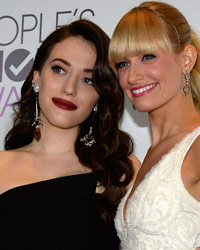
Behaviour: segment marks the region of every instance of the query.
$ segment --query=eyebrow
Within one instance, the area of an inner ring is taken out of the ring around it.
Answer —
[[[60,58],[56,58],[54,59],[50,62],[59,61],[66,65],[67,66],[71,66],[71,64],[67,61]],[[82,71],[86,72],[91,73],[93,72],[93,69],[87,68],[86,68]]]

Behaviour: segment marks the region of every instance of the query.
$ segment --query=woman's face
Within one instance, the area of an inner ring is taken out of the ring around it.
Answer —
[[[151,54],[141,54],[136,56],[132,56],[128,57],[121,61],[116,64],[118,69],[119,81],[122,88],[125,92],[130,100],[137,110],[145,112],[149,112],[159,108],[163,106],[168,103],[179,95],[184,95],[182,90],[184,82],[184,77],[182,71],[182,57],[181,55],[165,53],[158,49],[157,53]]]
[[[47,124],[64,129],[74,128],[78,128],[81,123],[88,118],[99,98],[99,96],[93,86],[92,77],[93,79],[92,73],[96,58],[96,50],[90,43],[78,37],[70,37],[55,45],[51,52],[49,57],[43,67],[41,72],[35,71],[34,74],[34,83],[40,87],[39,92],[40,117],[44,124]]]

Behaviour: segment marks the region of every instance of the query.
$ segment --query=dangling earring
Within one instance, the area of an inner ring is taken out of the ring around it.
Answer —
[[[35,134],[34,138],[38,141],[40,140],[41,136],[40,127],[39,129],[40,125],[43,125],[42,121],[39,116],[38,103],[38,99],[39,87],[37,84],[36,86],[34,82],[32,79],[32,84],[33,90],[35,94],[36,101],[35,108],[35,116],[34,121],[32,125],[33,126],[35,126]]]
[[[189,70],[186,70],[185,77],[186,82],[185,80],[185,86],[183,87],[183,91],[186,97],[188,95],[191,90],[190,86],[189,85],[190,74]]]
[[[90,147],[94,144],[96,143],[96,142],[92,134],[93,133],[93,129],[92,124],[89,129],[89,133],[84,136],[85,137],[80,138],[80,142],[84,142],[85,146]],[[97,112],[98,108],[98,104],[96,104],[93,110],[93,120],[94,122],[94,118]]]
[[[135,111],[136,109],[134,105],[132,105],[133,110]]]

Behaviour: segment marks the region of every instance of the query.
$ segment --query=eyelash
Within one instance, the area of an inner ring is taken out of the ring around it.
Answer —
[[[150,60],[155,58],[156,56],[152,54],[147,54],[142,57],[142,61],[145,61]]]
[[[60,74],[61,74],[65,73],[64,69],[60,66],[57,65],[52,67],[53,72]],[[84,83],[88,84],[89,85],[93,85],[93,80],[90,78],[85,77],[85,79],[84,77],[81,81]]]
[[[120,63],[116,63],[116,69],[119,70],[130,65],[129,64],[128,62],[118,62]]]
[[[65,72],[63,68],[57,65],[56,66],[52,66],[53,73],[54,72],[60,74],[64,73]]]
[[[93,85],[93,80],[90,78],[86,78],[86,77],[82,79],[82,83],[83,82],[89,85]]]
[[[120,62],[115,64],[117,70],[119,70],[129,66],[129,63],[125,61]],[[152,54],[145,54],[147,55],[143,55],[142,60],[143,61],[147,61],[155,58],[156,56]]]

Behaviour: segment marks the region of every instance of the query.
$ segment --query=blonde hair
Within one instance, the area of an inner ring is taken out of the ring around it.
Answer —
[[[200,112],[200,42],[199,38],[191,28],[183,14],[176,8],[166,3],[160,2],[150,1],[141,3],[139,6],[132,9],[126,14],[121,19],[117,25],[112,36],[109,51],[109,59],[110,65],[116,73],[117,71],[115,63],[129,56],[134,56],[139,54],[154,53],[159,49],[163,50],[164,52],[171,53],[169,52],[179,53],[184,50],[184,47],[189,44],[194,45],[198,52],[197,60],[191,72],[191,86],[193,99],[197,110]]]

